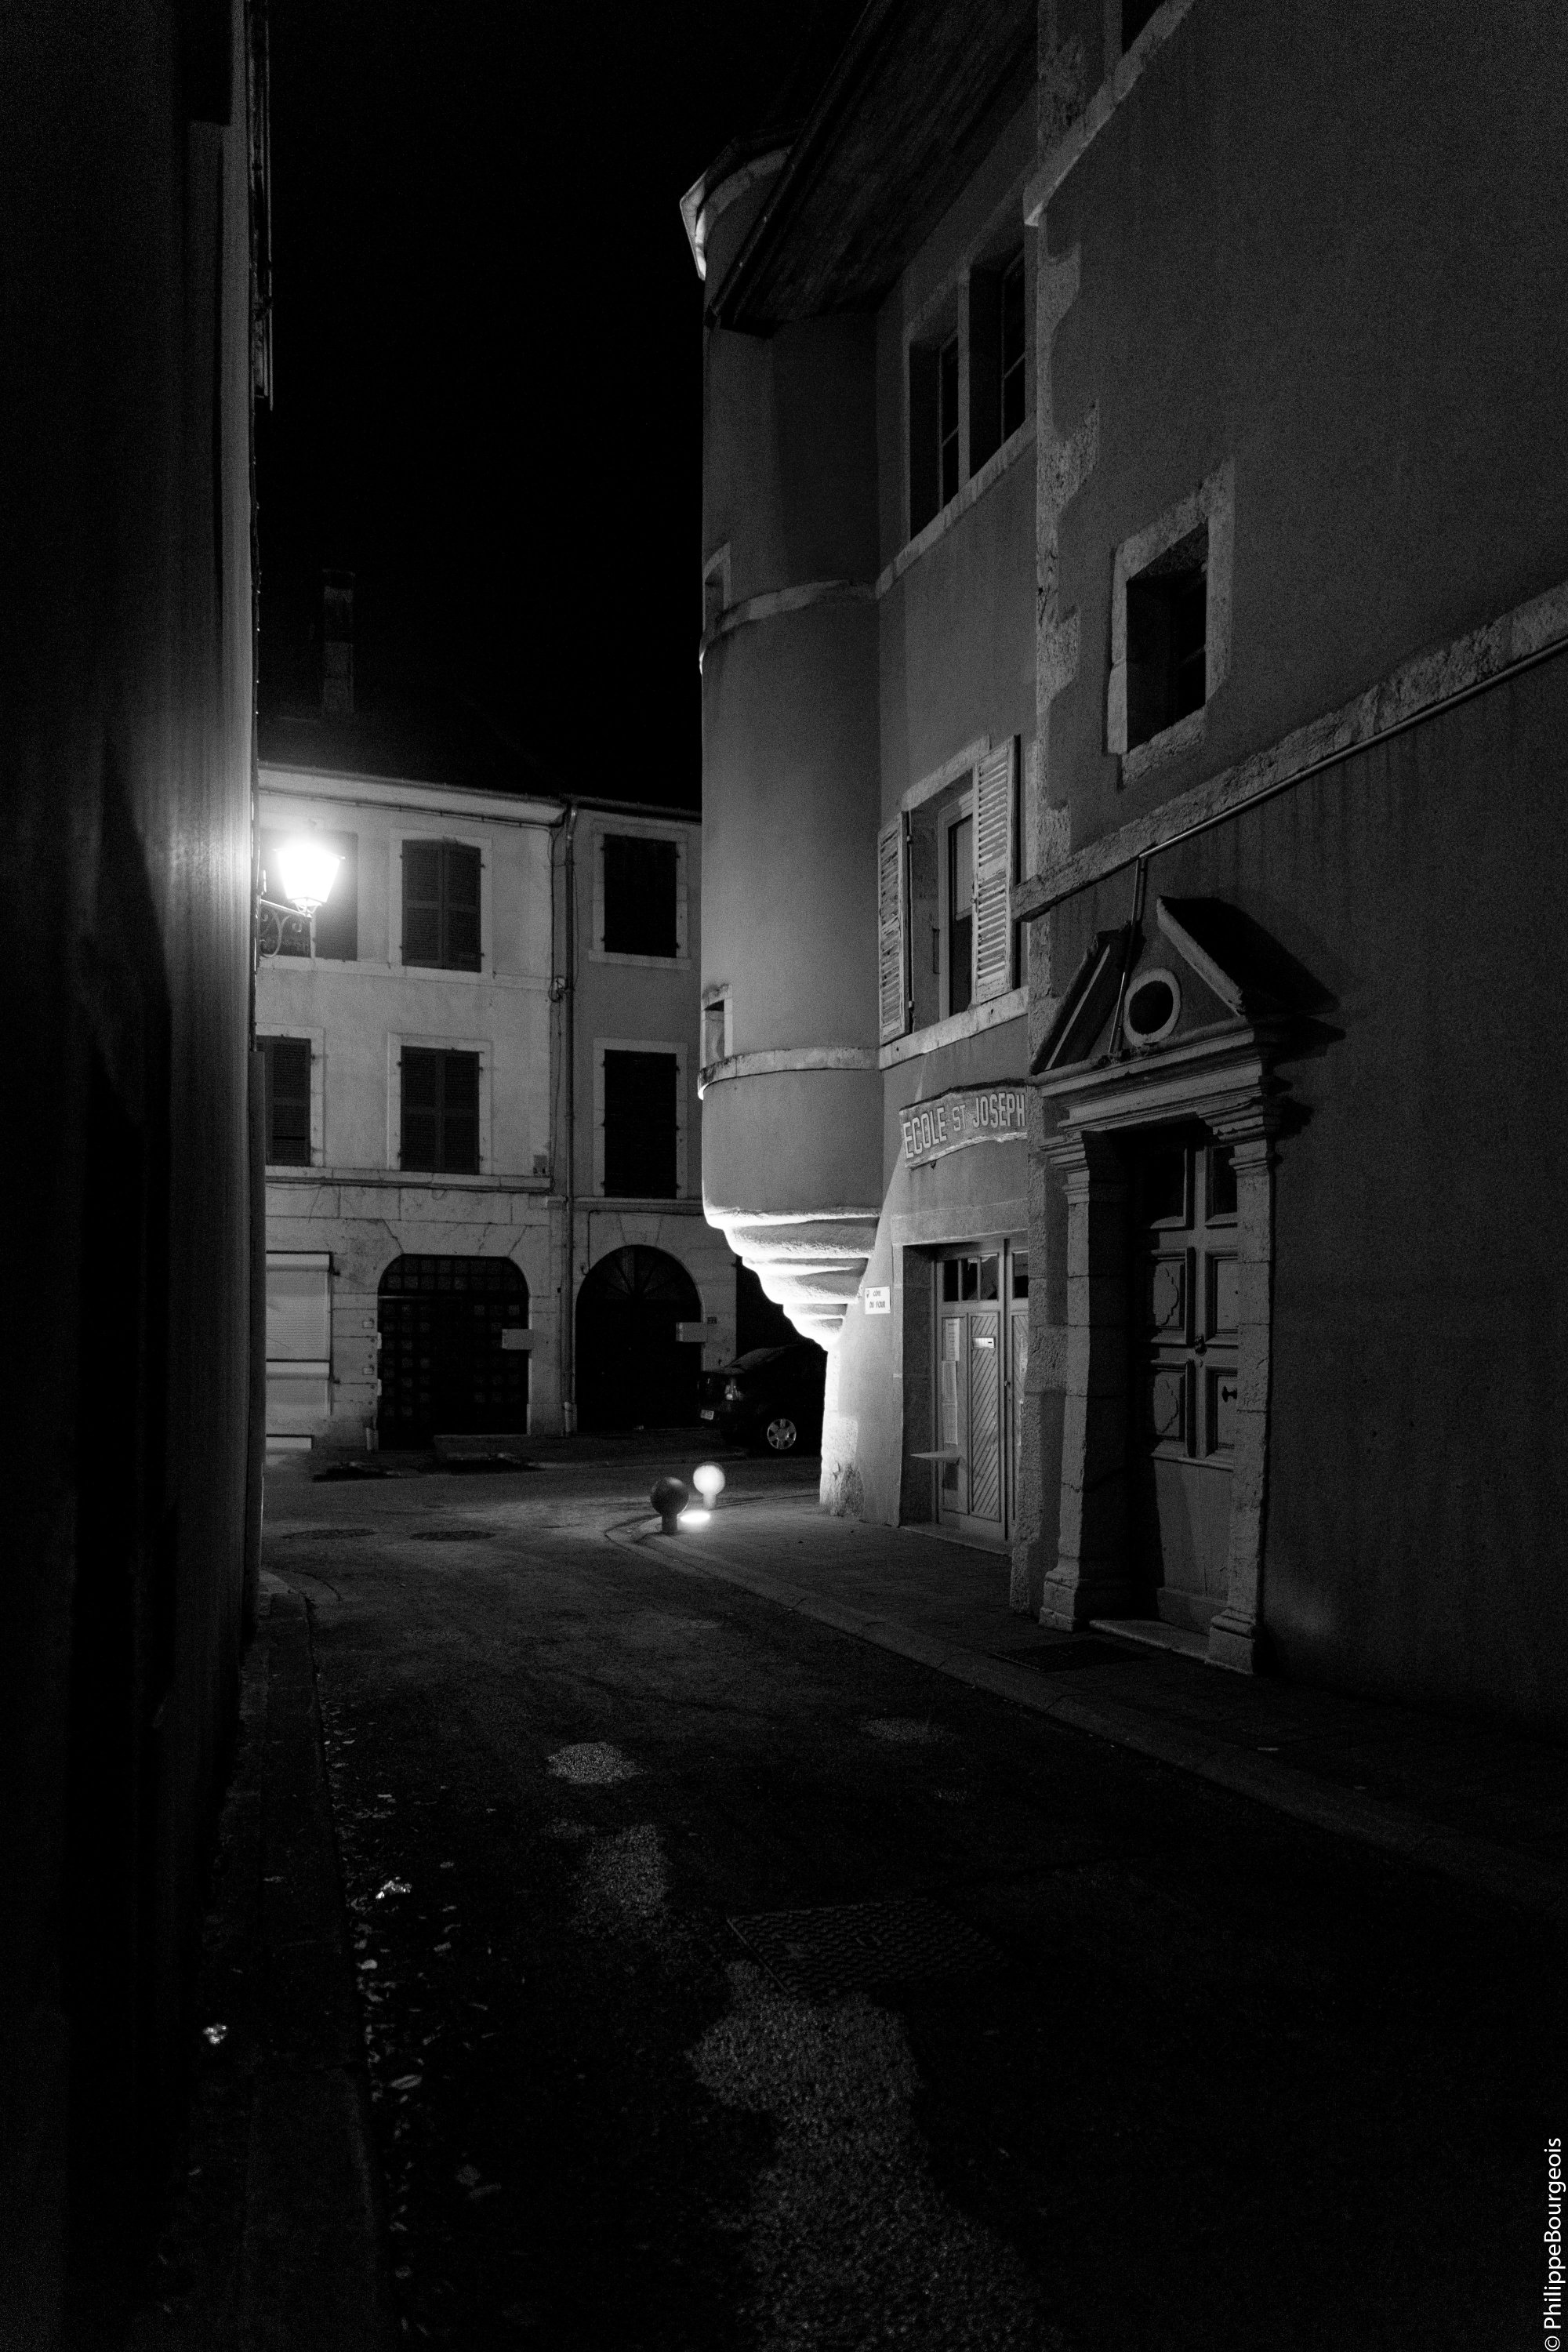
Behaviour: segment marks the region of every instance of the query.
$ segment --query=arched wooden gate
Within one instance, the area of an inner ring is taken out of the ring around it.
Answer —
[[[700,1301],[689,1275],[672,1256],[651,1247],[629,1244],[598,1262],[583,1281],[576,1309],[578,1418],[583,1429],[669,1426],[696,1421],[701,1345],[680,1341],[678,1326],[700,1319]]]
[[[522,1433],[528,1426],[528,1352],[517,1344],[529,1325],[529,1293],[525,1277],[509,1258],[407,1255],[393,1262],[381,1279],[378,1307],[381,1394],[377,1417],[380,1444],[389,1447],[424,1445],[436,1434]]]

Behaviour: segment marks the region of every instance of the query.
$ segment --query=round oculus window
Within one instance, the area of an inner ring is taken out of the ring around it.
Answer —
[[[1141,974],[1130,992],[1123,1013],[1124,1028],[1131,1045],[1147,1047],[1163,1040],[1173,1030],[1181,1009],[1181,991],[1173,973],[1159,968]]]

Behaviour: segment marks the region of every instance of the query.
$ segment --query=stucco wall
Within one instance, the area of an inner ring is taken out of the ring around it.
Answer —
[[[875,851],[878,806],[875,610],[864,603],[813,606],[737,631],[708,647],[703,679],[705,985],[728,984],[732,993],[732,1050],[738,1054],[793,1045],[876,1043]]]
[[[1150,893],[1218,896],[1242,907],[1297,961],[1312,1019],[1281,1065],[1292,1107],[1279,1145],[1275,1195],[1272,1396],[1261,1605],[1273,1657],[1289,1674],[1547,1726],[1565,1711],[1554,1661],[1568,1629],[1562,1537],[1568,1504],[1561,1431],[1568,1404],[1563,1320],[1568,1259],[1558,1207],[1568,1137],[1557,992],[1541,949],[1555,933],[1568,707],[1568,655],[1154,861]],[[1055,919],[1069,962],[1095,929],[1126,919],[1125,875],[1072,901]],[[1059,1282],[1052,1288],[1052,1323],[1063,1320]]]
[[[1079,614],[1079,670],[1050,713],[1053,798],[1070,782],[1075,846],[1344,699],[1423,646],[1458,634],[1560,579],[1568,545],[1568,478],[1560,462],[1560,384],[1568,368],[1568,315],[1557,295],[1568,268],[1568,227],[1561,200],[1563,89],[1568,78],[1568,18],[1517,0],[1480,14],[1456,0],[1338,12],[1331,40],[1309,0],[1239,0],[1192,9],[1054,196],[1046,217],[1051,255],[1076,258],[1078,289],[1048,349],[1055,425],[1063,435],[1098,409],[1098,457],[1060,520],[1060,611]],[[1229,459],[1236,468],[1230,676],[1208,709],[1202,747],[1121,792],[1106,749],[1104,692],[1112,551]]]

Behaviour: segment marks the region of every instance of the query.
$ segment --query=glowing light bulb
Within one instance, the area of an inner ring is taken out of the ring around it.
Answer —
[[[682,1528],[700,1527],[707,1524],[710,1517],[710,1510],[693,1506],[686,1508],[679,1514],[678,1524]]]
[[[304,912],[310,912],[328,898],[342,857],[321,843],[306,838],[296,838],[283,845],[276,854],[276,865],[282,895]]]
[[[692,1483],[710,1509],[715,1507],[718,1496],[727,1484],[724,1471],[716,1464],[705,1463],[699,1465],[692,1473]]]

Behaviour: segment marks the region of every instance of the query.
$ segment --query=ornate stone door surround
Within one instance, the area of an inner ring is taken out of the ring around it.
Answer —
[[[1040,1622],[1065,1630],[1132,1609],[1138,1591],[1129,1513],[1128,1437],[1131,1367],[1126,1227],[1127,1180],[1117,1139],[1150,1127],[1195,1119],[1233,1150],[1237,1179],[1239,1273],[1239,1388],[1225,1605],[1209,1624],[1208,1662],[1246,1673],[1257,1669],[1260,1644],[1260,1579],[1268,1437],[1273,1180],[1281,1090],[1269,1067],[1281,1024],[1238,1018],[1125,1057],[1044,1071],[1031,1080],[1058,1117],[1041,1155],[1062,1181],[1067,1204],[1066,1385],[1058,1560],[1045,1583]]]

